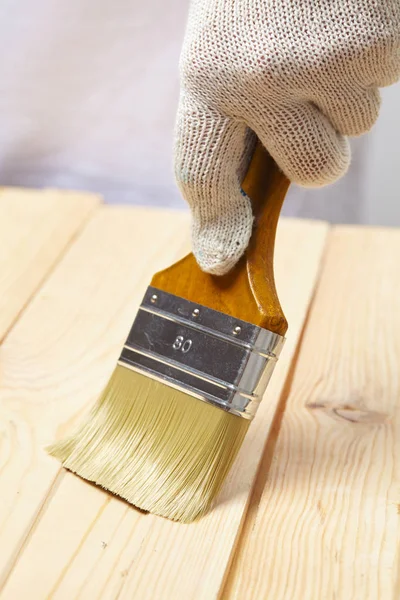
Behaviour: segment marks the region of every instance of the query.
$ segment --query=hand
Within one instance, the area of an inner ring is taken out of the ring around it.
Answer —
[[[400,78],[400,0],[193,0],[181,60],[181,93],[176,132],[175,167],[178,184],[192,211],[193,219],[192,233],[194,253],[202,269],[215,274],[224,274],[234,265],[246,249],[251,233],[253,220],[250,202],[241,190],[240,185],[250,160],[256,135],[289,179],[303,186],[321,186],[335,181],[346,172],[350,161],[350,150],[347,136],[357,136],[369,130],[377,118],[380,105],[379,88],[393,83]]]

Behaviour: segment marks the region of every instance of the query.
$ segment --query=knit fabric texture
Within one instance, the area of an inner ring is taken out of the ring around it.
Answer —
[[[223,274],[230,270],[246,249],[251,234],[253,219],[250,201],[241,190],[241,182],[248,166],[257,136],[289,179],[303,186],[322,186],[335,181],[345,173],[350,163],[348,136],[357,136],[368,131],[377,119],[380,105],[379,88],[393,83],[400,78],[400,0],[192,0],[181,59],[181,91],[176,130],[175,153],[175,171],[179,186],[192,211],[193,251],[202,269],[215,274]]]

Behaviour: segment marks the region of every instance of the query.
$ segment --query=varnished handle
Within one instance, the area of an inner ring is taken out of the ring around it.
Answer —
[[[276,164],[259,142],[242,186],[247,195],[251,198],[255,217],[255,226],[246,255],[247,271],[250,284],[255,299],[268,324],[263,326],[284,336],[288,326],[277,295],[275,284],[273,264],[276,233],[279,218],[284,199],[288,190],[290,182],[279,169]]]
[[[280,171],[269,155],[259,144],[257,147],[242,186],[247,195],[251,198],[255,217],[254,231],[247,251],[237,264],[226,276],[215,276],[202,272],[192,253],[167,269],[154,275],[151,284],[155,287],[260,326],[282,335],[286,334],[287,322],[281,308],[275,287],[273,268],[273,259],[276,230],[280,212],[289,184],[288,180]]]

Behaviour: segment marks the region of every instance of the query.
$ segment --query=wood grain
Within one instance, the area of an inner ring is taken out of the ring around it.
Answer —
[[[245,254],[228,274],[216,277],[201,271],[192,253],[177,263],[154,275],[152,285],[160,289],[257,325],[284,336],[287,330],[288,324],[281,307],[275,285],[273,264],[276,230],[281,209],[290,182],[280,170],[262,146],[258,144],[242,186],[247,195],[251,198],[255,219],[251,240]]]
[[[291,323],[290,335],[261,408],[214,510],[198,523],[185,526],[143,513],[68,473],[58,471],[58,462],[46,456],[41,446],[72,430],[84,411],[93,403],[111,372],[151,272],[169,262],[184,250],[178,243],[187,224],[186,216],[129,210],[102,210],[60,264],[3,347],[3,391],[11,424],[8,431],[8,511],[3,529],[0,558],[13,547],[12,559],[3,566],[3,599],[13,599],[28,596],[32,600],[71,598],[205,599],[217,597],[232,555],[264,445],[275,413],[305,317],[318,272],[327,234],[327,225],[315,222],[283,221],[278,231],[276,264],[277,286]],[[33,346],[44,323],[41,342]]]
[[[46,455],[43,447],[82,416],[82,412],[100,392],[110,374],[149,278],[149,273],[176,258],[182,238],[179,234],[187,217],[178,213],[103,207],[98,210],[83,232],[67,252],[0,347],[0,586],[18,556],[26,537],[34,530],[36,517],[46,510],[48,500],[59,486],[57,462]]]
[[[305,335],[282,422],[265,453],[232,569],[223,594],[224,600],[271,598],[275,600],[397,600],[400,596],[398,573],[399,562],[400,478],[400,312],[398,306],[400,294],[400,230],[338,227],[332,235],[322,275]]]
[[[16,188],[0,188],[0,238],[1,242],[0,261],[0,343],[22,310],[73,238],[80,230],[93,210],[101,200],[93,194],[51,190],[24,190]]]

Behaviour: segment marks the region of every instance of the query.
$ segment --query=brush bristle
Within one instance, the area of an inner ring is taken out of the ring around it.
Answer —
[[[190,522],[208,511],[224,480],[241,446],[249,425],[248,420],[235,416],[184,393],[121,366],[117,366],[105,390],[86,421],[73,436],[54,444],[48,449],[49,453],[61,461],[66,468],[114,493],[143,510],[181,522]]]

